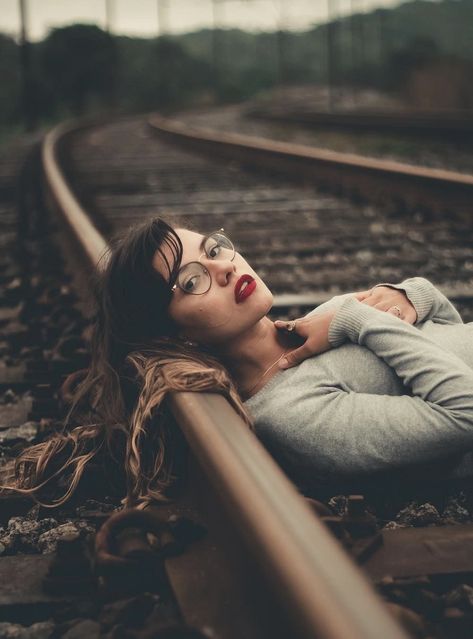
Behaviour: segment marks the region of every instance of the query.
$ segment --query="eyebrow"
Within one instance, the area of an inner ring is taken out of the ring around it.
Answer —
[[[207,235],[205,236],[203,236],[201,241],[199,245],[199,250],[200,252],[204,251],[204,247],[207,240],[209,236]]]

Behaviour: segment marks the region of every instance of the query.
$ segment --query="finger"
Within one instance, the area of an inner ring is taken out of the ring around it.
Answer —
[[[395,307],[393,306],[386,310],[387,313],[391,314],[400,319],[404,319],[404,314],[400,306]]]
[[[374,304],[374,308],[381,311],[385,311],[389,308],[388,307],[385,302],[378,302]]]
[[[300,347],[288,353],[285,358],[280,361],[278,365],[280,369],[287,369],[292,367],[300,363],[309,357],[311,357],[313,354],[310,348],[306,343]]]
[[[276,320],[274,323],[277,329],[283,329],[290,332],[297,332],[298,329],[303,318],[297,318],[299,319],[286,321],[282,320]],[[294,326],[291,329],[290,326]]]
[[[367,290],[354,293],[354,295],[353,295],[358,301],[362,301],[369,297],[371,294],[371,289],[369,290]]]

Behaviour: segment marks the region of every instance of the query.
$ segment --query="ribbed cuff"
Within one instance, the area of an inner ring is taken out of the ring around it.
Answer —
[[[416,310],[417,316],[416,324],[423,321],[430,311],[434,302],[433,287],[431,283],[424,278],[418,277],[406,279],[399,284],[386,283],[378,284],[373,288],[380,286],[385,286],[403,291]]]
[[[337,347],[344,343],[347,339],[354,343],[358,343],[359,334],[365,321],[372,316],[373,309],[352,297],[344,301],[337,311],[329,327],[328,339],[332,347]]]

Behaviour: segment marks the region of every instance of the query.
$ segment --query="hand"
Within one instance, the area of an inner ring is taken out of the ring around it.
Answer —
[[[305,339],[304,345],[288,353],[286,357],[280,361],[279,368],[284,369],[290,368],[300,363],[309,357],[329,350],[331,346],[328,340],[329,327],[337,309],[326,312],[296,319],[293,333]],[[417,322],[417,314],[413,306],[403,291],[384,286],[379,286],[369,290],[356,292],[352,295],[361,302],[384,312],[388,312],[411,324]],[[276,320],[275,325],[277,329],[287,330],[288,321]],[[396,305],[400,311],[400,316],[395,310]]]
[[[414,307],[408,299],[404,292],[387,286],[379,286],[372,289],[355,293],[354,296],[361,302],[382,311],[390,313],[413,325],[417,320],[417,314]],[[398,307],[400,314],[398,314],[395,307]]]
[[[279,369],[285,369],[290,368],[310,357],[328,350],[331,348],[328,338],[329,327],[337,309],[295,320],[294,328],[292,332],[300,337],[305,338],[305,342],[299,347],[294,350],[287,353],[286,357],[279,362]],[[276,328],[287,330],[288,322],[286,321],[277,320],[275,323]]]

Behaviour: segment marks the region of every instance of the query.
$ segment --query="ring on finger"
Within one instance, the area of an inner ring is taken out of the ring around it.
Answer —
[[[389,311],[393,311],[396,316],[399,317],[401,316],[401,310],[399,306],[395,305],[391,306],[393,307],[390,307]]]
[[[286,329],[288,332],[292,332],[295,330],[296,326],[296,320],[291,320],[286,323]]]

